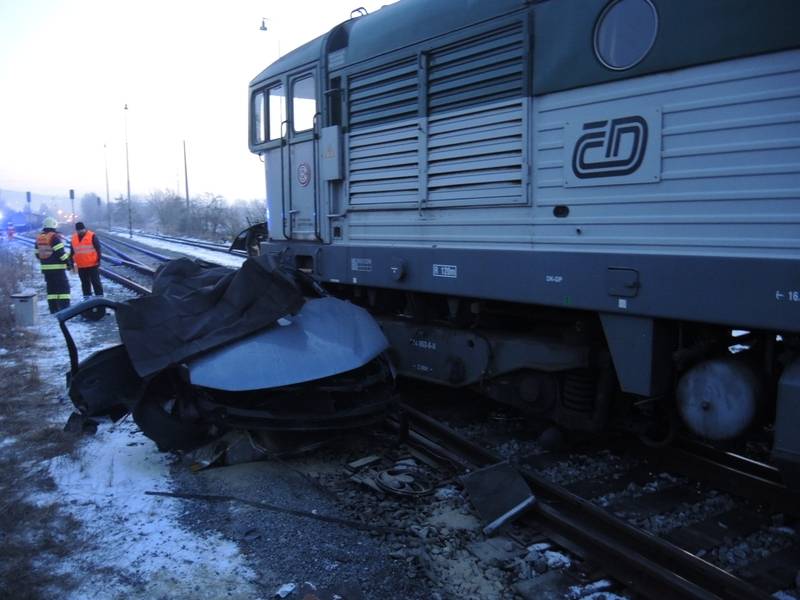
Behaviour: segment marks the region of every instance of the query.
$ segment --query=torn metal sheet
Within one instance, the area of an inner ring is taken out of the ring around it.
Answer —
[[[365,467],[370,466],[381,461],[381,457],[377,455],[369,455],[371,456],[364,457],[347,463],[347,467],[351,472],[355,472]]]
[[[491,535],[504,525],[517,517],[535,503],[535,498],[526,482],[513,466],[506,462],[501,462],[473,472],[461,478],[462,483],[467,491],[470,501],[475,508],[485,524],[483,532],[487,535]]]
[[[188,362],[190,382],[194,385],[226,391],[243,391],[287,386],[324,378],[358,368],[375,358],[388,347],[388,343],[376,321],[367,311],[350,303],[330,297],[307,300],[298,314],[280,319],[277,324],[232,344],[214,350]]]

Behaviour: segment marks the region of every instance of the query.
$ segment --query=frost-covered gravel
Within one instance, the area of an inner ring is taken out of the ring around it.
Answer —
[[[727,570],[734,570],[744,566],[751,562],[764,558],[782,549],[798,543],[798,534],[793,528],[785,527],[773,527],[766,530],[759,530],[750,535],[714,549],[707,553],[703,553],[703,557]]]
[[[584,454],[569,456],[548,467],[538,470],[539,474],[553,482],[562,485],[577,481],[603,477],[626,471],[631,467],[631,461],[608,450],[604,450],[592,455]]]
[[[702,501],[693,504],[681,503],[670,512],[650,516],[640,519],[633,519],[632,523],[637,526],[657,535],[663,534],[674,529],[700,522],[713,515],[717,515],[733,508],[736,503],[730,496],[710,490]],[[646,499],[642,500],[646,504]]]

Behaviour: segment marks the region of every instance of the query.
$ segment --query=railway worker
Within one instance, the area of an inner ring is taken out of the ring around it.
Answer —
[[[77,222],[71,240],[73,256],[80,280],[84,299],[91,297],[93,288],[95,296],[103,296],[104,294],[99,272],[99,267],[102,257],[101,245],[97,236],[93,231],[87,230],[83,222]]]
[[[44,276],[46,285],[48,305],[51,314],[70,306],[70,287],[66,272],[71,265],[70,251],[66,248],[60,235],[56,230],[58,223],[53,217],[46,217],[43,222],[43,230],[38,234],[35,244],[36,255],[40,262],[41,270]]]

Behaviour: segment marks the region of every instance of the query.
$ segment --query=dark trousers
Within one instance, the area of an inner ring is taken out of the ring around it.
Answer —
[[[92,287],[94,291],[95,296],[103,296],[104,294],[99,272],[99,267],[95,266],[96,267],[81,268],[77,271],[81,282],[82,291],[84,298],[86,298],[92,295]]]
[[[66,272],[64,269],[43,271],[46,286],[48,305],[50,313],[54,313],[70,306],[70,287]]]

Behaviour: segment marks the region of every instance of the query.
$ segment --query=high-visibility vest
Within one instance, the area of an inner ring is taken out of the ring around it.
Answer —
[[[43,261],[48,259],[53,255],[54,251],[52,247],[52,241],[55,234],[54,232],[40,232],[37,238],[36,244],[38,257]]]
[[[69,251],[64,248],[64,244],[56,232],[52,231],[48,232],[40,232],[37,237],[36,244],[36,255],[41,260],[41,271],[56,270],[65,270],[67,266],[66,262],[69,257]]]
[[[94,232],[87,231],[81,240],[76,232],[72,236],[72,250],[75,263],[78,269],[93,267],[99,265],[99,258],[93,244]]]

